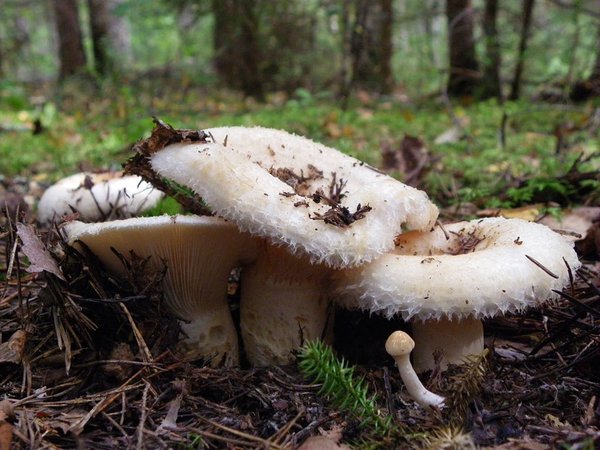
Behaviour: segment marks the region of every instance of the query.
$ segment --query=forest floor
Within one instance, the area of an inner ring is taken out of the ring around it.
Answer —
[[[123,143],[143,134],[119,97],[110,117],[127,117],[126,132],[115,136],[107,124],[90,127],[88,134],[77,132],[78,117],[46,111],[51,128],[42,142],[15,130],[0,146],[1,155],[15,154],[1,181],[0,202],[3,206],[0,233],[0,448],[295,448],[311,436],[325,436],[332,449],[337,441],[355,448],[396,448],[591,449],[600,447],[600,235],[597,219],[576,247],[584,264],[557,301],[519,315],[509,315],[484,321],[487,355],[467,365],[424,374],[423,380],[431,390],[460,400],[453,411],[429,411],[417,406],[407,394],[384,344],[389,333],[407,324],[337,309],[334,348],[363,379],[370,393],[377,394],[376,405],[381,416],[392,416],[393,428],[384,433],[366,426],[360,416],[331,402],[296,365],[259,368],[209,368],[197,361],[183,360],[172,352],[178,335],[178,322],[161,309],[159,289],[148,282],[154,274],[133,271],[126,280],[112,277],[95,261],[64,246],[56,229],[32,228],[36,213],[30,208],[51,180],[73,168],[74,158],[92,168],[128,155]],[[452,119],[423,121],[408,110],[389,114],[388,106],[362,106],[350,115],[328,112],[308,98],[284,105],[287,120],[276,105],[253,122],[283,128],[293,122],[294,130],[341,143],[348,152],[380,166],[388,149],[387,170],[413,176],[412,182],[426,188],[442,208],[443,219],[454,220],[496,214],[537,215],[540,201],[549,206],[543,213],[575,204],[597,205],[598,170],[585,166],[598,151],[598,129],[592,109],[575,111],[575,122],[549,114],[555,124],[539,133],[527,128],[532,119],[517,107],[506,123],[495,111],[490,123],[505,123],[492,129],[472,110],[459,111]],[[247,104],[232,113],[222,113],[219,100],[207,100],[204,105],[219,112],[202,120],[248,124]],[[385,142],[397,127],[415,126],[422,141]],[[429,151],[422,144],[446,133],[443,152]],[[239,314],[237,291],[232,280],[230,302],[234,317]],[[30,156],[10,149],[36,147],[48,152]],[[108,104],[100,100],[86,111],[92,117]],[[365,153],[374,141],[383,154]],[[497,146],[497,130],[509,143]],[[89,152],[93,141],[100,147],[98,154]]]
[[[600,264],[597,258],[587,259],[560,301],[518,316],[502,317],[485,321],[487,358],[472,366],[453,367],[449,372],[428,374],[424,380],[433,391],[448,395],[455,390],[466,389],[459,408],[453,412],[425,411],[410,400],[383,345],[389,333],[404,324],[352,312],[337,310],[335,348],[366,382],[370,392],[378,394],[380,414],[392,416],[398,431],[383,435],[361,424],[360,418],[331,404],[315,384],[301,375],[296,365],[261,368],[208,368],[198,362],[181,360],[171,352],[177,337],[177,321],[160,310],[160,303],[147,300],[158,292],[139,294],[141,280],[139,272],[122,281],[109,276],[99,265],[63,247],[54,230],[27,234],[9,215],[3,219],[1,255],[2,271],[9,276],[1,282],[0,320],[3,342],[0,346],[0,389],[0,448],[32,448],[294,448],[310,436],[321,435],[361,448],[459,448],[536,449],[556,448],[591,449],[600,444],[599,366],[600,342]],[[231,302],[235,315],[237,303],[233,284]]]

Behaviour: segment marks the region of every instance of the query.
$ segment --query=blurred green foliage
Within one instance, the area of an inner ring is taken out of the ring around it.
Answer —
[[[303,135],[337,148],[374,166],[382,167],[382,148],[386,145],[399,149],[404,135],[416,136],[422,140],[429,153],[428,169],[418,183],[440,206],[473,202],[478,207],[511,207],[538,201],[553,201],[563,205],[578,201],[598,188],[598,177],[573,186],[565,176],[575,165],[580,172],[594,172],[599,170],[600,138],[586,127],[593,118],[594,106],[575,107],[511,102],[500,105],[494,100],[465,106],[454,105],[449,111],[447,104],[433,101],[418,105],[382,99],[354,100],[347,110],[341,109],[329,93],[315,94],[300,88],[293,95],[273,94],[263,105],[228,91],[194,86],[180,92],[169,88],[170,95],[158,98],[149,87],[141,90],[132,85],[117,86],[108,83],[83,92],[80,83],[74,79],[72,87],[64,86],[58,103],[50,100],[35,105],[19,87],[5,90],[0,98],[0,124],[14,124],[15,129],[3,131],[0,143],[0,174],[38,176],[49,181],[83,168],[118,167],[131,155],[130,146],[138,140],[149,135],[152,127],[151,116],[157,116],[178,128],[204,128],[223,125],[258,125],[283,129]],[[456,120],[463,124],[459,136],[445,143],[436,143],[436,138],[455,125]],[[562,139],[564,148],[558,151],[556,130],[565,126],[570,130]],[[45,131],[37,136],[29,131],[35,119],[40,119]],[[402,180],[405,174],[392,172]]]

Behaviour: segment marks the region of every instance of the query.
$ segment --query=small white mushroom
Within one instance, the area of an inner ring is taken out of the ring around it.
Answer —
[[[406,333],[402,331],[394,331],[388,338],[385,344],[386,351],[393,357],[399,370],[401,377],[408,392],[415,401],[420,405],[424,407],[434,406],[440,408],[444,406],[444,397],[435,394],[425,388],[418,377],[410,362],[410,354],[415,346],[413,339]]]
[[[60,220],[62,216],[78,212],[80,221],[93,222],[127,218],[138,215],[142,212],[155,206],[164,194],[137,176],[123,176],[123,172],[112,172],[90,173],[83,172],[75,174],[60,180],[46,190],[39,201],[37,213],[39,223],[46,224]]]

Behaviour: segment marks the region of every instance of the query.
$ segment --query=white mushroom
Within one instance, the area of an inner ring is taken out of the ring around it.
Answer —
[[[444,406],[444,397],[438,395],[426,389],[421,382],[418,377],[410,362],[410,352],[415,348],[415,343],[411,337],[406,333],[402,331],[394,331],[388,338],[385,344],[386,351],[393,357],[399,370],[401,377],[408,392],[415,401],[420,405],[424,407],[434,406],[440,408]]]
[[[172,144],[150,156],[152,168],[159,174],[190,188],[200,196],[216,214],[234,222],[240,229],[266,238],[272,243],[285,246],[292,251],[308,255],[312,261],[322,262],[333,267],[345,267],[364,263],[393,248],[395,236],[405,229],[428,230],[434,225],[438,212],[425,193],[404,184],[334,149],[317,144],[308,139],[277,131],[278,144],[265,142],[264,146],[275,156],[265,161],[255,144],[234,146],[229,142],[237,135],[228,133],[225,147],[220,142]]]
[[[443,351],[442,368],[449,363],[460,363],[465,355],[482,353],[483,347],[483,328],[480,319],[504,312],[516,312],[558,297],[555,291],[560,290],[569,283],[569,269],[574,272],[580,265],[572,244],[545,226],[517,219],[490,218],[446,225],[429,232],[410,232],[399,236],[395,250],[362,267],[335,272],[335,298],[344,307],[362,309],[389,317],[400,315],[406,320],[411,320],[416,347],[413,357],[413,363],[417,372],[434,368],[433,354],[436,349]]]
[[[333,267],[346,267],[363,263],[392,248],[396,234],[403,229],[431,229],[437,217],[437,210],[424,193],[406,185],[336,150],[279,130],[234,127],[208,130],[216,142],[172,144],[149,155],[151,167],[160,175],[190,188],[200,196],[215,213],[236,224],[240,229],[265,238],[272,244],[284,248],[283,252],[268,250],[259,258],[256,266],[248,267],[243,278],[241,309],[241,324],[244,341],[251,362],[259,365],[289,361],[293,351],[305,340],[321,337],[326,322],[329,300],[325,295],[328,270],[322,264]],[[265,260],[276,260],[273,266]]]
[[[77,212],[81,221],[90,222],[103,221],[121,218],[126,218],[138,215],[142,212],[155,206],[163,196],[162,192],[157,190],[137,176],[123,176],[122,172],[84,173],[75,174],[60,180],[45,191],[38,204],[38,221],[43,224],[49,224],[54,220],[58,220],[63,216]]]
[[[166,262],[167,270],[163,283],[163,291],[167,306],[181,321],[181,329],[188,337],[184,342],[185,349],[194,356],[210,359],[212,364],[235,365],[239,362],[237,333],[231,317],[227,301],[227,285],[229,274],[234,267],[250,262],[257,252],[257,241],[246,234],[240,233],[235,226],[219,218],[203,216],[160,216],[158,217],[136,218],[93,224],[77,222],[66,223],[64,229],[70,244],[84,243],[112,272],[123,274],[125,269],[111,248],[126,256],[132,251],[140,257],[150,257],[150,264],[158,270]]]

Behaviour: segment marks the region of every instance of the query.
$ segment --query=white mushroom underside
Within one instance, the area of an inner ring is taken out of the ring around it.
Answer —
[[[213,363],[217,364],[222,360],[227,365],[235,365],[238,361],[238,340],[227,302],[227,281],[232,268],[252,260],[257,252],[256,240],[245,234],[240,233],[235,226],[215,217],[199,216],[162,216],[158,217],[137,218],[93,224],[74,222],[66,223],[65,229],[70,245],[80,240],[114,273],[125,275],[125,269],[111,248],[128,258],[132,249],[138,257],[149,258],[149,268],[160,271],[166,263],[167,269],[162,286],[166,304],[172,313],[184,321],[181,328],[187,335],[186,351],[200,357],[214,358]]]
[[[405,319],[417,317],[421,320],[447,318],[458,318],[470,315],[476,318],[491,316],[499,312],[516,311],[557,296],[553,290],[561,290],[569,281],[568,267],[574,272],[580,265],[572,244],[545,226],[516,219],[490,218],[444,226],[451,237],[448,241],[439,227],[429,233],[410,233],[404,243],[397,247],[394,253],[386,254],[368,265],[336,273],[336,299],[341,305],[383,314],[388,317],[400,314]],[[443,253],[457,249],[457,233],[465,239],[471,237],[481,241],[471,249],[471,253],[452,255]],[[527,257],[533,258],[558,278],[551,276]]]
[[[313,218],[318,214],[324,215],[330,208],[324,202],[316,203],[311,199],[295,194],[291,187],[243,154],[217,143],[199,144],[173,144],[153,155],[150,160],[154,170],[161,175],[188,187],[201,196],[215,213],[235,223],[240,229],[269,239],[276,244],[283,244],[292,251],[307,254],[313,261],[324,262],[332,266],[356,265],[369,260],[393,248],[395,236],[402,231],[403,226],[426,230],[432,226],[437,217],[437,210],[424,193],[365,167],[360,167],[360,162],[338,152],[344,160],[351,160],[356,166],[352,175],[344,172],[343,177],[348,181],[344,191],[348,193],[341,203],[351,212],[356,211],[358,205],[368,205],[373,209],[347,227],[338,227]],[[325,172],[333,167],[323,167]]]

